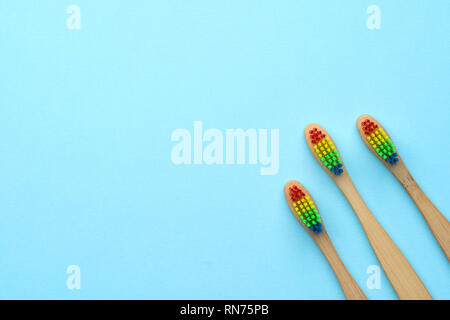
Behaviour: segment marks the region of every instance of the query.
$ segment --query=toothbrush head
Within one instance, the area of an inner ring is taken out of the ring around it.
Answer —
[[[358,118],[357,123],[358,130],[363,140],[369,148],[377,157],[385,162],[385,164],[389,164],[392,166],[396,165],[399,160],[399,157],[396,149],[390,137],[383,128],[375,119],[368,115],[364,115]]]
[[[307,191],[299,182],[293,180],[286,183],[284,190],[286,199],[292,212],[296,218],[307,230],[317,234],[321,233],[323,230],[322,222],[316,205],[314,201]]]
[[[328,134],[322,127],[317,124],[309,124],[305,130],[305,136],[307,143],[316,159],[320,162],[320,164],[330,172],[336,176],[340,176],[344,171],[344,165],[340,156],[339,152],[330,136]]]

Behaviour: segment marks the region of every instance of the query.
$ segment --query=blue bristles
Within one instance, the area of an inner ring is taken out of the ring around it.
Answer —
[[[399,161],[397,153],[393,153],[392,155],[385,159],[387,162],[393,165],[394,165]]]
[[[332,168],[331,169],[331,170],[334,174],[338,176],[343,173],[342,165],[343,167],[342,163],[339,163],[339,164]]]
[[[311,231],[312,231],[317,234],[321,232],[322,232],[322,227],[321,223],[317,223],[317,224],[310,226]]]

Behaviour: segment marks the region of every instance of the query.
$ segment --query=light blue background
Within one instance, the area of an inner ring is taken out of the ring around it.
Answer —
[[[353,211],[332,181],[313,159],[304,142],[303,131],[306,124],[316,121],[325,127],[335,140],[352,177],[366,203],[413,266],[435,299],[450,299],[449,264],[410,198],[389,172],[364,146],[354,124],[359,114],[373,114],[387,129],[416,180],[448,219],[450,204],[448,193],[449,170],[450,32],[450,1],[297,1],[116,1],[0,1],[0,298],[87,299],[95,298],[236,299],[344,299],[339,284],[318,248],[293,218],[284,200],[283,185],[292,178],[301,181],[315,198],[335,247],[352,275],[371,299],[397,299],[384,274],[381,281],[381,290],[368,290],[366,268],[378,262]],[[175,166],[171,161],[171,132],[179,127],[192,130],[193,120],[202,120],[204,128],[280,129],[280,167],[278,175],[260,176],[259,165]],[[367,30],[365,9],[372,4],[381,6],[381,30]],[[66,268],[73,264],[81,266],[81,291],[66,289]],[[81,7],[81,30],[68,30],[66,8],[72,3]]]

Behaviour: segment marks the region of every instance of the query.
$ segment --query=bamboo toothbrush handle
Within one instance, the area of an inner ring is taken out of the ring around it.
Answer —
[[[449,221],[444,216],[433,204],[421,189],[410,174],[406,169],[402,171],[403,175],[399,175],[393,172],[396,177],[408,193],[418,208],[432,232],[448,260],[450,260],[450,230]]]
[[[352,207],[358,218],[379,261],[392,286],[400,299],[405,300],[427,300],[432,298],[424,285],[407,260],[386,232],[371,213],[361,198],[347,173],[335,181]]]
[[[313,237],[316,243],[324,255],[335,274],[340,284],[345,296],[347,300],[367,300],[367,298],[361,289],[353,278],[348,271],[338,255],[326,231],[323,231],[322,233],[314,237]]]

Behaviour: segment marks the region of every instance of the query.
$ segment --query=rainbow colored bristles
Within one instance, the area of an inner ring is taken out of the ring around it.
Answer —
[[[324,166],[326,167],[336,175],[338,176],[343,173],[343,168],[342,161],[339,154],[330,138],[320,130],[316,128],[309,131],[311,141],[313,145],[315,151]]]
[[[399,161],[395,146],[394,145],[384,130],[372,121],[368,119],[361,123],[363,130],[367,140],[378,155],[390,164],[395,165]]]
[[[322,231],[322,226],[320,216],[317,209],[314,204],[310,197],[306,195],[301,189],[294,185],[289,188],[289,195],[292,201],[292,205],[297,213],[301,221],[312,231],[317,234]]]

